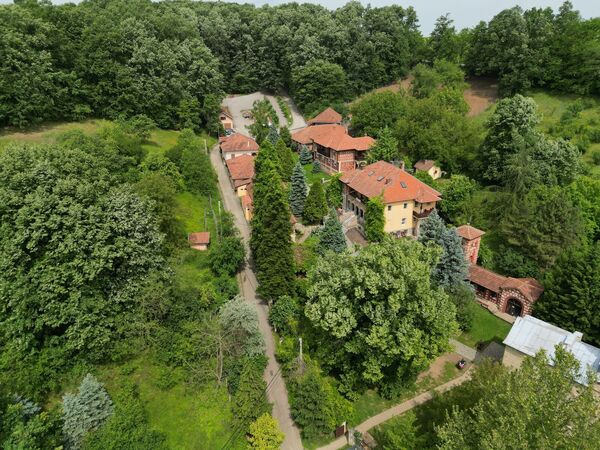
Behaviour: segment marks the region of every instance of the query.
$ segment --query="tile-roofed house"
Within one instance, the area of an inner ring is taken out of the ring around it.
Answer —
[[[335,124],[310,125],[292,134],[292,139],[296,148],[300,148],[305,146],[314,153],[314,158],[319,161],[323,170],[329,173],[336,172],[345,172],[356,168],[358,162],[364,160],[365,152],[375,144],[375,140],[369,136],[357,137],[353,137],[349,135],[347,129],[341,125]]]
[[[468,225],[462,225],[456,228],[457,234],[461,237],[463,250],[466,258],[471,264],[477,264],[478,253],[480,246],[481,238],[485,233],[485,232],[467,224]]]
[[[210,232],[195,232],[188,234],[188,241],[191,248],[198,250],[207,250],[208,246],[210,243]]]
[[[329,107],[323,111],[315,117],[307,121],[308,125],[333,124],[341,124],[342,120],[342,115],[330,107]]]
[[[353,170],[342,175],[340,179],[344,186],[343,193],[343,206],[346,211],[351,211],[357,216],[357,220],[360,230],[364,225],[364,216],[367,202],[372,198],[381,196],[384,204],[385,232],[392,233],[398,236],[418,236],[420,223],[429,215],[441,198],[441,194],[402,169],[384,161],[379,161],[361,168]]]
[[[254,177],[254,156],[248,155],[243,155],[238,157],[226,160],[226,165],[228,169],[230,180],[237,195],[240,197],[246,196],[248,187]]]
[[[576,381],[584,385],[588,383],[587,372],[588,368],[599,375],[600,367],[600,349],[591,345],[582,342],[582,332],[570,332],[531,316],[527,315],[517,318],[504,342],[506,347],[503,359],[504,364],[511,367],[519,367],[525,356],[533,356],[543,349],[549,357],[551,364],[555,353],[556,346],[561,345],[575,357],[580,362],[580,370]]]
[[[464,239],[471,240],[478,238],[485,234],[485,232],[474,227],[468,224],[462,225],[456,228],[457,233],[460,237]]]
[[[235,133],[229,136],[224,136],[219,139],[219,144],[222,157],[226,160],[244,155],[248,155],[255,156],[259,150],[259,146],[254,139],[239,133]]]
[[[428,173],[434,180],[440,178],[442,175],[442,171],[439,165],[436,164],[434,160],[423,159],[414,164],[414,169],[417,171],[422,171]]]
[[[499,311],[515,316],[522,316],[531,313],[534,304],[539,298],[544,290],[543,286],[533,278],[520,278],[506,277],[474,264],[469,267],[469,280],[475,287],[478,296],[484,299],[495,303]]]

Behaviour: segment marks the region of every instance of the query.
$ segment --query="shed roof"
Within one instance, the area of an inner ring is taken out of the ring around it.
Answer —
[[[587,384],[587,368],[589,367],[597,373],[600,368],[600,349],[585,343],[581,342],[582,334],[578,332],[570,332],[531,316],[527,315],[517,318],[504,342],[508,346],[530,356],[534,356],[539,350],[544,350],[552,361],[555,354],[555,347],[562,344],[579,362],[581,366],[577,380],[580,384]]]
[[[308,125],[319,124],[317,123],[326,124],[332,124],[341,123],[342,119],[342,115],[330,107],[329,107],[323,111],[313,118],[308,121]]]
[[[495,293],[499,293],[501,289],[514,289],[520,291],[524,297],[533,302],[538,300],[544,290],[543,286],[534,278],[518,278],[506,277],[477,265],[471,265],[469,268],[469,280],[473,283],[483,287]]]
[[[210,232],[195,232],[193,233],[189,233],[188,236],[188,240],[190,244],[196,245],[209,244],[210,242]]]
[[[435,161],[434,160],[422,159],[415,163],[414,167],[417,171],[418,170],[426,171],[430,169],[435,165]]]
[[[462,238],[469,241],[477,238],[482,236],[485,232],[467,224],[468,225],[462,225],[456,228],[457,234]]]
[[[382,195],[384,203],[394,203],[409,200],[413,200],[422,203],[434,202],[440,200],[440,193],[416,178],[405,171],[385,161],[378,161],[378,162],[368,165],[361,169],[355,169],[344,174],[339,180],[369,199]]]

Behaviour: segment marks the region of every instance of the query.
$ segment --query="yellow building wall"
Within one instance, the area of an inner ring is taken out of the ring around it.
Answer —
[[[428,171],[428,174],[435,180],[441,177],[441,168],[437,166],[433,165]]]
[[[407,201],[405,202],[401,202],[384,205],[384,214],[385,222],[384,231],[388,233],[413,229],[413,215],[414,201]],[[406,208],[404,208],[404,203],[408,204]],[[401,219],[405,219],[403,224]]]
[[[243,186],[239,186],[236,190],[236,193],[238,197],[242,197],[247,195],[247,185],[241,185]]]

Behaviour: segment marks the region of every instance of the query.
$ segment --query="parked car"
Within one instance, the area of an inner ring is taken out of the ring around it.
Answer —
[[[243,118],[247,119],[251,119],[252,117],[252,113],[249,111],[244,111],[242,114]]]
[[[225,131],[225,135],[228,136],[229,136],[235,133],[236,132],[232,129],[226,129]]]

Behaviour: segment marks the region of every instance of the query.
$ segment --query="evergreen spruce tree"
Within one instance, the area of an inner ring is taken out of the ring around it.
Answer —
[[[545,290],[540,300],[535,304],[534,315],[544,320],[569,330],[576,330],[582,332],[586,341],[600,347],[600,241],[591,245],[587,245],[570,250],[557,259],[555,264],[544,276],[543,283]]]
[[[295,278],[293,252],[291,240],[292,227],[290,219],[291,215],[288,197],[273,162],[268,159],[261,163],[260,170],[256,175],[254,186],[254,215],[252,221],[252,234],[250,244],[257,270],[257,276],[259,283],[258,291],[265,299],[274,300],[280,297],[294,292],[294,284]]]
[[[304,172],[302,165],[298,162],[295,166],[291,178],[290,203],[292,213],[298,218],[302,217],[305,203],[308,192],[308,188]]]
[[[284,126],[280,128],[279,132],[279,136],[284,142],[287,147],[291,147],[292,145],[292,141],[291,134],[288,128]]]
[[[87,374],[79,387],[77,394],[65,394],[63,397],[63,431],[67,449],[80,449],[87,433],[98,429],[110,418],[113,413],[113,404],[108,394],[101,383],[91,374]]]
[[[468,264],[464,256],[461,239],[458,235],[455,228],[447,228],[444,222],[435,209],[420,227],[419,241],[423,243],[433,242],[442,248],[442,253],[439,261],[432,273],[432,279],[436,284],[445,288],[457,286],[465,282],[468,276]]]
[[[282,139],[278,139],[275,149],[279,163],[278,171],[283,181],[290,181],[294,167],[294,157],[292,152],[290,148],[288,148]]]
[[[332,251],[339,254],[347,248],[346,241],[341,224],[338,219],[335,210],[332,209],[327,217],[323,226],[319,231],[318,236],[319,239],[317,244],[316,251],[322,255],[328,251]]]
[[[320,223],[323,218],[327,213],[327,205],[323,186],[321,180],[315,180],[312,184],[305,203],[303,215],[304,221],[308,224],[315,224]]]
[[[321,172],[321,168],[320,164],[318,160],[314,160],[313,163],[312,169],[312,173],[316,174],[317,173]]]
[[[279,139],[279,135],[275,126],[276,125],[272,125],[269,127],[269,131],[266,138],[271,144],[275,145]]]
[[[305,145],[303,145],[301,150],[300,153],[300,162],[302,165],[306,165],[311,163],[313,159],[312,153],[311,153]]]
[[[265,413],[271,413],[272,407],[267,401],[264,394],[267,387],[262,375],[262,371],[257,371],[251,362],[246,362],[243,367],[240,375],[239,386],[236,391],[232,408],[236,422],[240,425],[247,429],[252,422]]]

